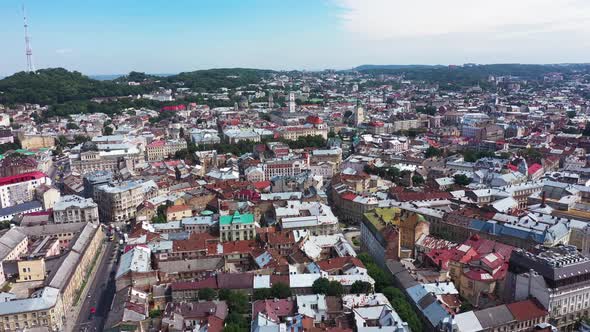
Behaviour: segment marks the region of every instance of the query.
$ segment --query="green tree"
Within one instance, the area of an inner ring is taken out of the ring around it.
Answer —
[[[312,285],[312,292],[315,294],[327,294],[329,289],[330,281],[326,278],[317,278]]]
[[[442,150],[438,149],[434,147],[430,146],[426,151],[425,153],[425,157],[427,158],[438,157],[442,155]]]
[[[200,290],[199,289],[198,294],[199,300],[212,301],[216,296],[216,292],[214,289],[210,288],[204,288]]]
[[[576,115],[576,111],[572,110],[566,112],[567,117],[571,119],[572,117],[573,119]]]
[[[424,178],[419,174],[414,174],[416,175],[412,176],[412,181],[415,186],[419,186],[423,184],[424,184]]]
[[[290,287],[284,283],[278,282],[279,283],[274,283],[271,288],[271,293],[272,297],[282,299],[290,297],[292,294]]]
[[[112,135],[114,130],[113,129],[111,126],[105,126],[103,129],[103,135],[108,136]]]
[[[254,301],[259,300],[263,300],[268,299],[272,297],[271,289],[269,288],[260,288],[258,289],[254,289],[253,295],[253,299]]]
[[[328,287],[326,295],[330,296],[334,296],[339,297],[344,293],[344,288],[342,284],[340,282],[336,281],[330,281],[328,285]]]
[[[472,181],[473,180],[466,175],[464,174],[457,174],[453,177],[456,185],[466,186],[469,185]]]
[[[422,323],[415,311],[411,305],[406,299],[402,291],[397,288],[391,286],[387,287],[383,290],[383,293],[388,299],[396,311],[404,321],[408,323],[412,331],[422,331]]]
[[[76,124],[72,122],[68,122],[66,125],[66,129],[71,130],[75,130],[79,129],[79,126]]]
[[[370,292],[372,288],[371,284],[368,282],[357,280],[352,284],[350,289],[350,293],[355,294],[365,294]]]

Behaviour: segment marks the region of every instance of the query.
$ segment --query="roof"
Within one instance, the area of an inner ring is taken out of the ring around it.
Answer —
[[[56,305],[59,295],[59,290],[52,287],[46,287],[41,290],[33,294],[30,298],[0,303],[0,315],[18,314],[35,311],[48,310]]]
[[[121,256],[120,263],[116,275],[116,279],[129,272],[147,272],[151,271],[150,249],[144,246],[136,246]]]
[[[42,204],[38,201],[31,201],[27,202],[12,206],[0,209],[0,217],[4,217],[14,215],[21,213],[23,213],[34,210],[38,210],[42,209]]]
[[[254,215],[248,213],[244,214],[240,214],[237,210],[233,215],[225,215],[220,217],[220,225],[229,225],[238,223],[245,224],[249,224],[254,223]]]
[[[489,308],[473,312],[479,321],[483,329],[494,328],[492,327],[501,326],[510,322],[514,321],[514,317],[506,305],[501,305]]]
[[[0,186],[1,186],[28,181],[39,179],[47,176],[46,175],[46,174],[42,172],[36,171],[35,172],[31,172],[0,178]]]
[[[514,317],[518,321],[525,321],[543,317],[548,315],[549,313],[541,307],[541,306],[536,300],[532,299],[511,303],[506,305]]]

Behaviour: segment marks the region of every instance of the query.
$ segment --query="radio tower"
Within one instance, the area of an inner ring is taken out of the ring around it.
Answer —
[[[27,63],[26,72],[35,72],[35,68],[33,62],[31,45],[30,44],[30,37],[28,33],[28,27],[26,14],[24,5],[24,3],[22,7],[24,22],[25,44],[26,61]]]

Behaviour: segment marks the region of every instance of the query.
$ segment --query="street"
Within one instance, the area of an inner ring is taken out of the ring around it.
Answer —
[[[83,303],[73,331],[102,331],[106,319],[115,293],[115,285],[114,276],[116,272],[117,265],[118,245],[113,242],[107,242],[104,254],[97,268],[95,277],[87,287],[90,287],[84,298],[79,300],[84,302]],[[93,307],[96,309],[95,313],[90,313]]]

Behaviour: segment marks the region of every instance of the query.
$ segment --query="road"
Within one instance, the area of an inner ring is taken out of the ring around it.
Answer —
[[[115,283],[114,278],[117,266],[118,246],[115,242],[107,242],[104,254],[97,268],[95,277],[87,287],[90,287],[84,299],[80,299],[83,303],[73,331],[102,331],[115,294]],[[91,314],[91,307],[96,308],[96,314]]]

